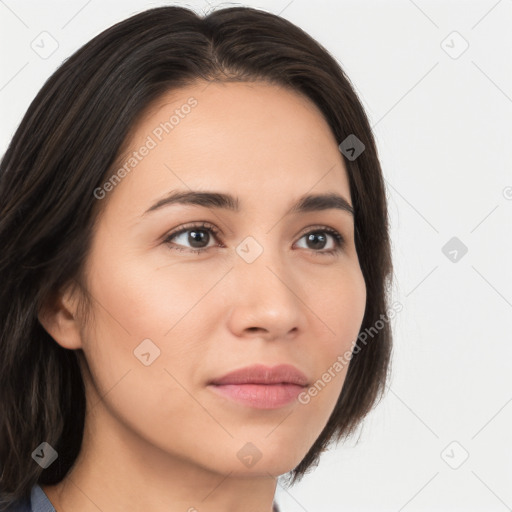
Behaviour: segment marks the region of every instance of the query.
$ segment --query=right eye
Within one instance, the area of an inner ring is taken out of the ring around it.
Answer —
[[[171,249],[199,254],[204,252],[210,248],[201,246],[202,243],[208,243],[212,233],[214,237],[218,237],[219,231],[211,224],[204,222],[200,224],[194,224],[183,226],[167,235],[164,240],[164,243],[168,244]],[[180,238],[187,233],[187,236],[183,238],[182,242],[192,244],[199,244],[199,246],[189,248],[185,247],[181,244],[176,244],[173,240]],[[217,244],[213,246],[221,246]]]

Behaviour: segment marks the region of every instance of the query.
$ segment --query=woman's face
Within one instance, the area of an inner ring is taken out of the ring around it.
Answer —
[[[322,115],[311,102],[294,92],[262,83],[199,84],[166,94],[138,123],[120,166],[113,170],[114,178],[95,193],[94,201],[104,201],[87,264],[87,285],[92,301],[92,318],[81,330],[81,344],[90,372],[85,374],[89,401],[93,393],[104,398],[96,411],[101,426],[135,434],[125,437],[140,446],[152,446],[173,457],[219,473],[279,475],[293,469],[303,458],[325,426],[339,396],[348,364],[335,365],[357,338],[365,310],[366,290],[354,243],[354,218],[348,210],[332,207],[323,209],[313,200],[306,209],[290,211],[306,195],[337,194],[352,205],[347,174],[337,143]],[[293,365],[307,376],[307,387],[214,386],[210,383],[231,371],[256,364],[272,367],[282,364]],[[171,194],[195,191],[234,196],[238,211],[212,201],[201,204],[173,202],[151,208]],[[330,376],[308,400],[287,399],[307,390],[331,368]],[[344,240],[340,248],[331,230],[339,233]]]

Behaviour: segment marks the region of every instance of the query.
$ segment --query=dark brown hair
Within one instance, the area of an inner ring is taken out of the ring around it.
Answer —
[[[86,290],[82,274],[98,214],[93,193],[110,176],[125,140],[145,110],[165,92],[200,81],[264,81],[300,91],[317,105],[340,143],[353,133],[366,147],[356,159],[345,158],[355,214],[355,244],[367,289],[367,303],[361,330],[372,327],[387,310],[388,286],[392,270],[385,189],[374,139],[366,114],[350,82],[334,58],[326,50],[302,30],[281,17],[252,8],[236,7],[217,10],[204,17],[182,7],[169,6],[146,10],[105,30],[68,58],[46,82],[24,116],[0,164],[0,312],[0,509],[22,497],[28,497],[33,484],[50,485],[59,482],[72,466],[80,450],[85,416],[85,394],[78,361],[79,351],[64,349],[52,339],[37,319],[45,301],[71,282]],[[316,442],[291,474],[293,484],[314,466],[330,442],[350,435],[383,394],[391,352],[391,329],[387,322],[352,359],[336,407]],[[44,440],[55,448],[60,456],[44,470],[32,458],[31,453]]]

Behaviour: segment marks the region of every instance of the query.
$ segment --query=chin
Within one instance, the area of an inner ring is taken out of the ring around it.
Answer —
[[[287,438],[285,440],[271,434],[267,437],[262,436],[259,441],[255,440],[243,442],[239,440],[235,441],[236,449],[233,451],[234,455],[234,460],[230,458],[224,459],[226,468],[222,468],[226,473],[231,472],[233,476],[236,475],[240,477],[260,476],[267,477],[271,475],[275,477],[289,472],[295,468],[303,459],[311,446],[298,446],[297,439]],[[221,460],[220,456],[216,456],[214,460]],[[231,451],[228,447],[227,452]]]

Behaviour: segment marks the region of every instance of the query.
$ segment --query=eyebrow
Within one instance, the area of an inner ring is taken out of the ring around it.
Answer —
[[[191,191],[174,191],[154,204],[144,212],[143,216],[149,213],[171,205],[177,204],[194,205],[208,208],[223,209],[234,212],[240,212],[240,202],[238,198],[226,193],[214,192]],[[347,212],[353,216],[355,212],[351,204],[341,195],[334,193],[329,193],[325,194],[314,194],[302,196],[285,214],[304,213],[331,209],[335,209]]]

